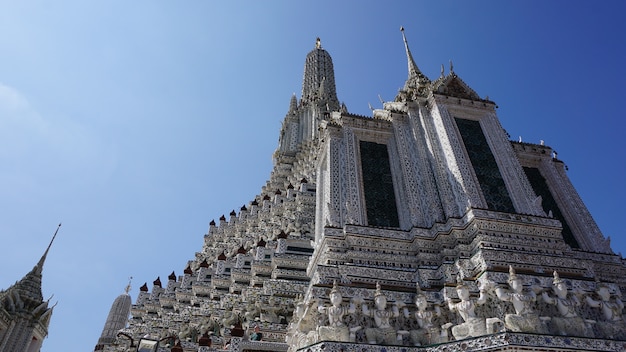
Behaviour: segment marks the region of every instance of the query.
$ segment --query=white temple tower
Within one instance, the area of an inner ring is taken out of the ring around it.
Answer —
[[[393,101],[387,102],[370,117],[350,114],[336,97],[333,62],[318,40],[306,58],[301,99],[293,95],[280,132],[272,173],[260,193],[240,209],[211,222],[202,247],[185,265],[184,276],[171,275],[165,289],[157,278],[151,292],[145,284],[131,310],[132,317],[123,332],[135,341],[144,338],[161,351],[206,351],[223,348],[233,351],[360,351],[364,350],[409,351],[477,350],[506,351],[620,351],[626,349],[622,294],[626,287],[626,262],[613,252],[566,175],[563,162],[555,157],[548,146],[510,141],[497,116],[495,103],[482,97],[460,78],[452,67],[432,81],[419,70],[402,31],[408,65],[408,79]],[[132,342],[119,337],[104,351],[124,351]]]

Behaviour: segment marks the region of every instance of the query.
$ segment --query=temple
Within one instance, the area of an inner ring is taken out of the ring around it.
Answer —
[[[127,294],[115,302],[95,351],[308,351],[549,351],[621,351],[626,349],[626,328],[623,317],[622,291],[626,289],[626,261],[614,253],[567,176],[564,164],[548,145],[510,141],[497,116],[495,102],[479,95],[451,68],[434,79],[426,77],[417,66],[402,29],[409,74],[395,98],[367,116],[353,115],[337,97],[332,59],[318,39],[306,57],[301,97],[292,96],[281,128],[270,179],[250,202],[210,223],[201,249],[163,282],[158,277],[150,288],[144,283],[133,305]]]
[[[39,352],[44,339],[48,334],[48,329],[54,307],[49,307],[49,300],[44,300],[42,292],[42,276],[44,264],[49,251],[61,225],[59,224],[50,243],[42,256],[32,270],[8,289],[0,291],[0,351],[23,352]]]

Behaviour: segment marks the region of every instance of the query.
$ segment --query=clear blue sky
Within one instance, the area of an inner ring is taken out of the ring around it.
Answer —
[[[93,350],[112,302],[123,290],[129,276],[133,276],[133,301],[140,285],[176,271],[178,275],[200,247],[209,222],[252,200],[268,177],[281,123],[293,92],[299,96],[305,56],[313,47],[317,36],[334,59],[338,95],[351,112],[369,116],[368,102],[379,108],[378,96],[391,101],[408,74],[399,26],[404,26],[415,60],[425,74],[436,79],[441,65],[453,60],[455,72],[483,97],[487,95],[499,105],[498,115],[512,139],[538,143],[541,139],[557,150],[569,168],[569,176],[605,235],[613,238],[613,250],[626,253],[620,201],[626,199],[624,151],[625,115],[626,2],[620,1],[341,1],[231,1],[220,3],[213,1],[0,1],[0,258],[0,288],[7,288],[31,269],[44,251],[59,221],[64,223],[45,264],[43,282],[44,296],[58,302],[42,352]]]

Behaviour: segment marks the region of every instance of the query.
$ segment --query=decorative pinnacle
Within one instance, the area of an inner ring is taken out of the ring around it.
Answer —
[[[321,49],[321,39],[318,37],[317,36],[315,47],[317,49]]]
[[[38,264],[41,268],[42,267],[45,260],[53,242],[55,239],[61,226],[61,223],[59,223],[51,240],[49,244],[41,258]]]
[[[409,77],[416,76],[419,71],[416,66],[412,57],[404,31],[404,27],[401,26],[400,30],[401,30],[402,35],[405,46],[406,51],[408,60],[409,72]]]
[[[553,284],[556,285],[563,282],[563,281],[559,276],[558,272],[555,270],[553,273]]]
[[[408,72],[409,76],[407,82],[414,80],[416,84],[422,86],[429,83],[430,81],[419,69],[416,65],[409,47],[404,31],[404,27],[400,28],[402,35],[403,40],[405,47],[408,64]]]
[[[132,277],[133,276],[129,277],[128,285],[125,288],[125,293],[128,294],[129,294],[129,293],[131,289],[131,283]]]

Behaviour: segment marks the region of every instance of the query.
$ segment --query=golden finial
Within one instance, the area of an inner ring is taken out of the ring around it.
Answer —
[[[317,36],[316,43],[316,49],[321,49],[321,39],[318,37]]]

